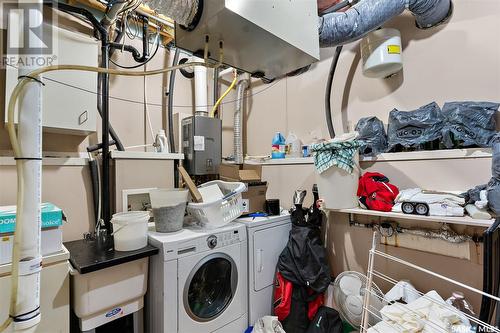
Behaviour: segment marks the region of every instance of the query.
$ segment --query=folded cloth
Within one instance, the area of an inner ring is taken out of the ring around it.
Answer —
[[[401,206],[403,202],[421,202],[426,203],[429,207],[429,215],[434,216],[464,216],[464,211],[463,207],[465,204],[465,199],[462,197],[452,193],[430,191],[426,191],[419,188],[409,189],[401,190],[395,200],[395,204],[392,210],[394,212],[402,212]]]
[[[281,324],[276,316],[265,316],[259,319],[258,319],[256,323],[254,324],[253,333],[285,333],[285,332]]]
[[[314,160],[316,169],[320,174],[332,167],[335,166],[349,173],[353,172],[355,165],[355,155],[358,154],[358,149],[361,145],[360,141],[355,140],[356,134],[349,134],[343,137],[334,139],[333,140],[311,145],[310,148],[313,153],[314,151]]]
[[[465,316],[456,309],[445,302],[436,291],[431,291],[423,296],[408,304],[396,303],[384,307],[380,312],[383,321],[394,330],[407,333],[430,332],[454,332],[454,328],[459,327],[470,328],[470,323]],[[377,328],[380,323],[373,327],[372,332],[390,332],[390,330],[384,331]]]

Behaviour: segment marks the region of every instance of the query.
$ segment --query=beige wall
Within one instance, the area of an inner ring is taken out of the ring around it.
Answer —
[[[403,44],[404,72],[389,79],[372,79],[362,76],[358,42],[345,46],[335,75],[332,96],[332,105],[335,127],[338,132],[354,127],[360,117],[375,115],[386,123],[389,111],[395,108],[410,110],[433,101],[440,103],[455,100],[483,100],[500,101],[500,49],[497,34],[500,29],[500,2],[493,0],[479,0],[475,1],[457,0],[454,4],[454,12],[449,24],[434,29],[422,30],[416,28],[413,17],[409,14],[394,19],[386,26],[401,29]],[[310,141],[311,131],[320,131],[325,138],[328,134],[324,116],[324,91],[334,48],[321,49],[321,61],[313,66],[310,71],[300,76],[280,80],[274,86],[252,98],[251,105],[247,112],[247,132],[248,154],[255,155],[269,154],[272,137],[275,131],[294,131],[305,142]],[[256,93],[267,87],[259,83],[252,86],[252,93]]]
[[[500,3],[496,0],[456,0],[454,16],[447,25],[426,31],[416,29],[411,14],[392,20],[389,25],[400,29],[403,35],[405,72],[386,80],[367,79],[361,75],[358,42],[345,47],[335,78],[332,100],[336,130],[343,131],[352,128],[361,116],[376,115],[385,121],[391,108],[412,109],[434,100],[440,103],[450,100],[499,100],[500,82],[500,48],[497,42],[497,34],[500,29]],[[287,132],[293,130],[306,142],[316,133],[327,136],[324,118],[323,94],[333,49],[322,49],[322,60],[307,73],[297,77],[279,80],[270,85],[264,85],[259,81],[254,81],[248,94],[258,94],[247,100],[245,111],[247,153],[254,155],[269,154],[271,139],[275,131]],[[451,162],[443,164],[440,160],[379,164],[370,167],[386,173],[395,182],[402,186],[430,186],[449,189],[458,189],[484,182],[488,177],[488,161],[467,160],[458,168]],[[49,167],[44,169],[44,200],[52,201],[65,209],[71,221],[65,228],[65,240],[78,238],[90,225],[91,208],[90,185],[87,168],[80,166],[70,167]],[[367,251],[371,233],[364,230],[354,230],[346,226],[345,217],[330,219],[328,230],[328,249],[335,274],[346,269],[363,270],[366,266]],[[151,142],[143,105],[111,100],[111,122],[127,147]],[[397,253],[475,286],[480,286],[481,267],[475,263],[400,249]],[[44,134],[44,149],[54,151],[82,152],[89,142],[94,143],[96,136],[86,137],[51,134]],[[302,171],[294,176],[289,168],[276,171],[277,176],[268,180],[284,182],[285,186],[273,189],[272,195],[289,201],[291,180],[309,188],[314,179],[309,168],[304,166]],[[143,98],[143,78],[112,78],[111,95],[141,102]],[[173,112],[192,113],[192,82],[178,75]],[[232,115],[235,96],[232,92],[223,106],[223,155],[229,155],[232,149]],[[13,168],[2,166],[0,170],[0,204],[14,204]],[[163,94],[166,77],[147,78],[147,96],[149,102],[165,105]],[[161,127],[164,107],[149,106],[154,131]],[[149,69],[163,67],[167,60],[163,48],[149,65]],[[5,130],[0,127],[0,150],[10,149]],[[422,289],[428,288],[424,280],[414,281]],[[117,61],[132,64],[128,57],[120,56]],[[399,271],[399,277],[404,277],[404,271]]]

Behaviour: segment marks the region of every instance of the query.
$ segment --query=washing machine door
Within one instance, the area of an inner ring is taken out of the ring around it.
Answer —
[[[184,292],[184,305],[191,318],[197,321],[209,321],[214,319],[221,315],[230,303],[235,294],[237,285],[237,271],[235,263],[233,259],[224,253],[216,253],[207,256],[197,264],[188,278]]]
[[[184,259],[179,265],[179,286],[184,286],[181,292],[183,306],[179,305],[179,332],[213,331],[233,321],[242,315],[243,307],[239,282],[241,278],[238,273],[240,255],[239,245],[234,247],[232,254],[229,248],[222,251]]]

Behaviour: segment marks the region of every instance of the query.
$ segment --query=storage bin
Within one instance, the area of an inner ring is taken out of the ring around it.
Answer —
[[[320,198],[324,200],[324,207],[327,209],[345,209],[358,207],[358,199],[357,195],[358,183],[360,175],[359,160],[359,155],[355,154],[354,160],[355,162],[355,166],[352,173],[346,171],[337,167],[333,166],[328,169],[321,174],[317,173],[317,181]]]

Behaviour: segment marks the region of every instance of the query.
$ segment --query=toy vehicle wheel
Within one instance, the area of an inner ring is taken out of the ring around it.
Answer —
[[[401,206],[403,213],[408,214],[414,214],[415,210],[415,209],[412,203],[407,202],[403,202],[402,207]]]
[[[420,203],[416,205],[415,210],[416,211],[418,215],[425,215],[425,216],[429,214],[429,208],[426,204]]]

